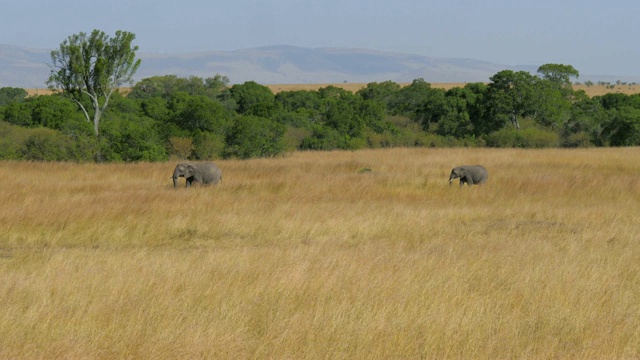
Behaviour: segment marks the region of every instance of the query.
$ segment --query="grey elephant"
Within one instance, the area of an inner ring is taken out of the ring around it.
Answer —
[[[474,185],[483,184],[487,182],[488,176],[488,172],[486,168],[480,165],[466,165],[453,168],[450,175],[449,182],[450,186],[454,179],[459,178],[460,180],[460,186],[463,186],[465,182],[469,185]]]
[[[217,165],[212,162],[203,162],[199,163],[183,162],[185,163],[180,163],[176,166],[172,177],[173,179],[174,188],[177,188],[178,178],[183,176],[186,180],[186,187],[190,187],[195,182],[201,183],[202,185],[217,184],[222,180],[222,174]]]

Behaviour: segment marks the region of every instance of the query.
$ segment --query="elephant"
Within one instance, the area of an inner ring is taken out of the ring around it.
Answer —
[[[472,185],[477,185],[486,183],[488,176],[488,172],[486,168],[480,165],[466,165],[453,168],[450,175],[449,184],[451,186],[452,181],[457,178],[460,178],[460,186],[463,186],[465,182],[468,186]]]
[[[188,162],[178,163],[172,175],[174,187],[177,188],[178,178],[183,176],[186,180],[186,187],[190,187],[195,182],[201,183],[202,185],[217,184],[222,181],[222,174],[217,165],[212,162],[192,163]]]

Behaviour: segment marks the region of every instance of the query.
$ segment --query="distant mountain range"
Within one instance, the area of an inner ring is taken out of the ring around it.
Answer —
[[[181,77],[197,76],[204,78],[220,75],[227,76],[232,84],[254,81],[264,85],[281,84],[360,83],[378,82],[390,80],[401,83],[421,78],[430,83],[453,82],[487,82],[491,76],[502,70],[523,70],[535,73],[540,64],[527,66],[506,65],[471,59],[433,57],[400,53],[348,48],[309,48],[289,46],[271,46],[230,51],[212,51],[192,53],[169,54],[137,53],[142,63],[135,77],[136,81],[153,76],[174,75]],[[43,88],[49,75],[50,50],[0,44],[0,87]],[[627,82],[640,82],[640,76],[625,77],[606,75],[588,75],[582,74],[578,80],[604,81],[614,83],[619,80]]]

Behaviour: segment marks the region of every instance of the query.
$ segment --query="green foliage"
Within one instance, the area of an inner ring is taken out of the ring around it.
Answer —
[[[183,92],[178,92],[172,96],[169,102],[170,120],[180,128],[189,132],[206,131],[222,134],[228,125],[229,120],[223,105],[218,101],[202,95],[193,96]]]
[[[194,148],[190,157],[196,160],[211,160],[220,158],[223,156],[225,147],[225,140],[223,135],[207,132],[198,132],[194,137]]]
[[[492,82],[488,85],[486,101],[486,105],[489,109],[486,115],[501,121],[491,124],[498,128],[489,128],[485,130],[495,131],[503,126],[502,121],[509,120],[515,129],[521,128],[517,119],[529,116],[535,113],[535,77],[525,71],[520,71],[516,72],[509,70],[504,70],[499,72],[490,78]]]
[[[606,143],[602,130],[602,126],[608,122],[609,116],[606,111],[597,100],[583,96],[578,99],[572,104],[569,118],[561,127],[560,132],[562,145],[567,147],[588,146],[591,144],[602,146]]]
[[[284,134],[286,130],[285,126],[270,119],[254,116],[245,116],[241,115],[236,118],[233,124],[227,133],[225,139],[226,147],[224,153],[225,158],[235,157],[242,159],[261,157],[270,157],[278,155],[284,151],[284,144],[282,140]]]
[[[298,90],[300,91],[283,91],[275,95],[275,102],[279,104],[284,112],[295,112],[300,110],[304,110],[311,115],[319,113],[321,106],[320,93],[316,91]]]
[[[411,84],[400,89],[390,98],[387,106],[389,114],[394,115],[401,115],[406,116],[419,122],[421,117],[417,114],[422,107],[425,101],[430,95],[432,91],[431,84],[421,79],[415,79]]]
[[[640,145],[640,109],[637,109],[629,107],[622,107],[619,109],[615,109],[609,110],[610,116],[610,120],[604,127],[603,132],[608,139],[611,146],[636,146]]]
[[[365,88],[358,90],[356,94],[363,98],[365,100],[374,100],[379,102],[383,104],[386,110],[393,101],[395,95],[401,88],[400,84],[390,81],[386,81],[379,83],[375,82],[367,84]]]
[[[286,127],[286,131],[283,137],[283,142],[285,147],[285,151],[293,152],[300,149],[303,140],[311,134],[311,131],[306,128],[300,127],[296,127],[288,125]]]
[[[97,150],[97,144],[94,136],[78,136],[66,135],[56,130],[41,128],[28,128],[12,125],[8,123],[0,121],[0,159],[5,160],[62,161],[70,161],[83,162],[92,161],[93,157]]]
[[[263,117],[270,117],[277,109],[274,95],[268,87],[260,85],[253,81],[249,81],[242,84],[237,84],[232,86],[229,90],[230,96],[237,106],[236,110],[239,114],[248,115],[253,115]]]
[[[89,98],[92,110],[95,135],[99,135],[99,124],[102,114],[107,107],[112,94],[124,84],[130,83],[141,62],[135,59],[135,54],[139,47],[131,45],[136,36],[131,32],[117,31],[112,39],[102,31],[94,30],[88,37],[84,31],[70,36],[60,44],[60,48],[51,52],[51,72],[47,83],[51,89],[62,89],[63,93],[71,98],[82,109],[87,121],[91,121],[89,113],[85,105]]]
[[[162,161],[169,158],[202,160],[221,158],[247,158],[275,156],[285,151],[349,149],[424,146],[429,147],[480,146],[538,148],[561,146],[568,147],[640,145],[640,95],[608,94],[590,99],[584,91],[573,91],[566,81],[578,73],[563,65],[547,64],[539,68],[540,77],[524,72],[502,71],[492,76],[490,84],[472,83],[445,91],[418,78],[405,87],[393,82],[371,83],[355,93],[335,86],[327,86],[315,91],[284,91],[274,95],[269,88],[251,81],[227,87],[228,79],[219,75],[213,78],[161,76],[144,79],[125,97],[115,90],[109,96],[109,106],[95,108],[103,118],[100,137],[96,137],[86,110],[94,105],[92,97],[74,98],[81,87],[69,88],[65,94],[23,98],[24,93],[11,88],[0,88],[0,94],[10,99],[0,108],[0,154],[1,159],[62,160],[69,161]],[[87,51],[100,47],[102,33],[88,38],[77,35],[65,42],[57,55],[75,59],[81,41],[95,41]],[[57,72],[72,81],[73,73]],[[95,58],[92,66],[107,66]],[[104,92],[99,99],[106,100]]]
[[[10,87],[2,87],[0,90],[0,106],[3,106],[13,102],[19,102],[24,101],[28,94],[26,90],[20,88]]]
[[[62,131],[67,134],[84,135],[91,132],[91,128],[72,101],[59,95],[49,95],[32,97],[20,102],[13,102],[4,107],[3,118],[8,122],[16,125],[28,127],[45,127]]]
[[[579,78],[579,71],[574,68],[570,65],[558,64],[544,64],[538,68],[537,72],[542,75],[542,78],[548,80],[552,83],[559,87],[571,87],[571,78]]]
[[[487,135],[485,138],[487,146],[494,147],[511,148],[515,147],[522,148],[538,148],[557,147],[560,143],[560,137],[556,132],[536,127],[531,124],[531,122],[526,122],[520,132],[512,128],[504,128]]]
[[[314,125],[311,130],[311,134],[308,136],[302,139],[300,146],[300,150],[324,150],[345,149],[349,149],[349,139],[345,137],[345,135],[341,134],[334,128],[318,125]]]
[[[12,102],[2,108],[2,116],[3,120],[11,124],[21,126],[29,127],[33,126],[32,113],[31,114],[32,108],[30,104],[23,102]]]
[[[4,121],[0,121],[0,160],[17,160],[21,159],[21,150],[27,139],[41,129],[35,129],[14,125]]]
[[[130,98],[142,100],[160,97],[168,100],[175,92],[185,92],[191,95],[202,95],[214,99],[220,96],[226,88],[229,82],[228,77],[217,74],[212,78],[207,78],[203,79],[198,77],[192,76],[188,78],[180,78],[175,75],[157,76],[146,78],[135,84],[129,96]]]
[[[38,130],[36,133],[27,138],[21,150],[21,159],[35,161],[69,161],[84,162],[91,161],[96,150],[96,143],[94,138],[89,138],[85,137],[74,139],[57,131],[43,128]]]
[[[122,114],[125,116],[112,118],[104,121],[104,127],[101,136],[101,156],[105,161],[122,162],[151,161],[163,161],[168,159],[167,153],[155,128],[155,123],[152,119],[128,114]]]

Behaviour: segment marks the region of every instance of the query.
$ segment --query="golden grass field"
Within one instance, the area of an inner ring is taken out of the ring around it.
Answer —
[[[266,85],[275,93],[282,91],[309,90],[316,90],[330,85],[342,88],[351,92],[355,92],[368,85],[364,83],[344,83],[342,84],[298,84]],[[632,85],[615,85],[613,89],[603,85],[597,85],[587,86],[583,84],[579,85],[573,85],[573,90],[584,90],[587,95],[591,97],[603,95],[607,93],[614,93],[635,94],[640,93],[640,84]],[[465,83],[431,83],[432,87],[448,90],[455,87],[464,87]],[[401,86],[411,85],[409,83],[400,83]]]
[[[0,215],[0,359],[406,359],[640,359],[640,148],[621,148],[519,150],[515,149],[431,149],[421,148],[323,152],[297,152],[281,158],[217,161],[224,174],[221,186],[172,189],[170,176],[176,163],[96,164],[1,162]],[[447,185],[450,168],[462,164],[484,164],[491,171],[487,185],[461,188]]]
[[[327,83],[325,84],[286,84],[266,85],[274,94],[283,91],[292,91],[303,90],[316,91],[321,88],[329,86],[336,86],[355,93],[362,88],[366,87],[367,83]],[[579,85],[573,85],[573,90],[584,90],[587,95],[591,97],[603,95],[607,93],[622,93],[627,95],[640,93],[640,84],[630,85],[631,84],[621,85],[615,85],[613,89],[603,85],[597,85],[587,86],[583,84]],[[441,88],[447,90],[456,87],[463,87],[465,83],[431,83],[432,87],[437,88]],[[52,93],[49,89],[33,89],[25,89],[30,96],[39,95],[48,95]],[[125,88],[120,91],[125,94],[129,92],[129,88]],[[409,85],[409,83],[400,83],[401,86]]]

